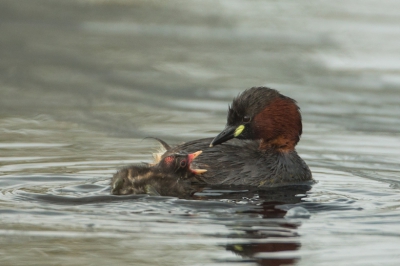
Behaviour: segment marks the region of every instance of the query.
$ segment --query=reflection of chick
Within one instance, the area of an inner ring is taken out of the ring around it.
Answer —
[[[191,187],[189,179],[190,177],[204,173],[207,170],[199,169],[191,169],[191,164],[194,159],[202,153],[202,151],[198,151],[190,154],[184,153],[174,153],[164,157],[158,158],[159,162],[153,165],[149,164],[139,164],[126,167],[117,172],[113,177],[111,183],[111,194],[117,195],[138,194],[146,194],[166,196],[184,197],[189,196],[195,192]]]

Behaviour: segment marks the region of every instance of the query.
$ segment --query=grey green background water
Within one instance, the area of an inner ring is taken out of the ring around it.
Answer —
[[[303,265],[399,265],[400,261],[400,24],[400,1],[183,1],[73,0],[69,1],[31,0],[1,0],[0,8],[0,265],[280,265],[285,263]],[[241,192],[210,190],[201,195],[204,199],[180,200],[175,198],[138,196],[114,197],[109,195],[109,179],[116,170],[125,164],[151,160],[151,154],[159,147],[154,141],[142,139],[147,136],[158,136],[173,144],[197,138],[214,136],[224,127],[227,105],[241,90],[258,85],[270,86],[297,100],[302,110],[304,131],[298,150],[309,165],[318,183],[309,191],[295,192],[282,203],[274,203],[274,194],[242,196]]]

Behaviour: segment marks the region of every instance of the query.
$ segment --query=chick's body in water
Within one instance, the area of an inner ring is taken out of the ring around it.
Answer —
[[[156,164],[141,164],[128,166],[118,171],[113,177],[111,181],[111,194],[117,195],[138,194],[145,194],[165,196],[188,197],[192,195],[196,191],[191,187],[190,177],[204,173],[205,170],[191,168],[191,164],[194,159],[201,154],[201,151],[191,153],[174,153],[161,157],[159,162]]]

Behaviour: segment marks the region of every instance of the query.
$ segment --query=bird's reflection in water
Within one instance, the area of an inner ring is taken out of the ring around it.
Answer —
[[[298,227],[302,224],[298,220],[296,221],[285,219],[286,211],[281,206],[287,204],[293,204],[300,203],[311,186],[307,185],[297,185],[295,186],[289,186],[252,191],[243,191],[236,193],[231,193],[231,199],[252,199],[257,198],[257,204],[242,212],[247,214],[251,217],[258,217],[263,219],[252,219],[240,220],[231,226],[233,233],[228,236],[230,244],[225,245],[226,249],[242,257],[241,262],[246,261],[255,262],[259,265],[277,266],[278,265],[291,265],[296,263],[301,258],[293,252],[301,248],[301,239],[297,232]],[[227,198],[227,194],[213,197],[215,198]]]

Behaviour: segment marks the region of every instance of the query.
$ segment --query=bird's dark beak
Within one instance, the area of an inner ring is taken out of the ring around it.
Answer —
[[[240,135],[244,129],[244,125],[240,125],[238,126],[228,126],[220,133],[214,138],[210,144],[210,147],[223,143],[231,139]]]

